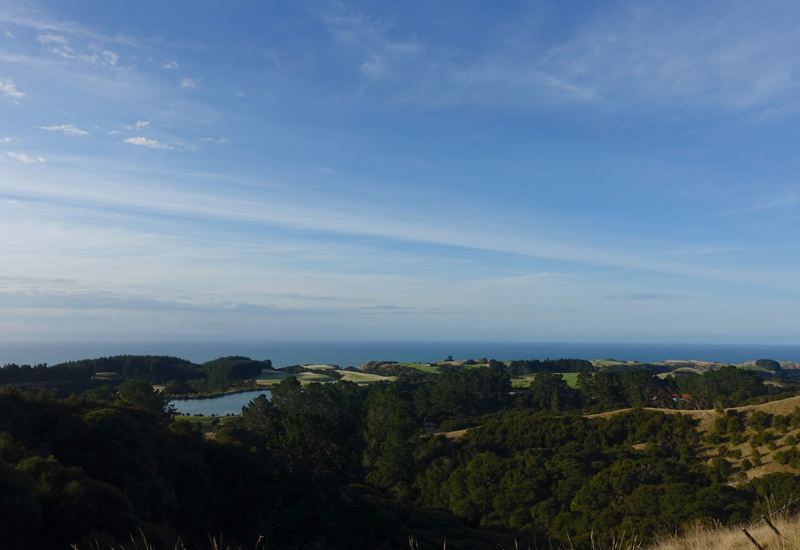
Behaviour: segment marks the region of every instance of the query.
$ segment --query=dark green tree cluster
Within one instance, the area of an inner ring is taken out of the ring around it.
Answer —
[[[436,419],[444,415],[468,414],[474,416],[496,411],[510,403],[511,380],[509,376],[504,370],[490,367],[457,370],[449,369],[427,379],[414,393],[416,411],[419,416]]]
[[[199,366],[189,361],[175,357],[165,356],[122,355],[75,361],[64,363],[51,368],[63,367],[70,368],[82,368],[91,370],[93,374],[100,372],[111,372],[119,374],[126,378],[144,377],[156,380],[179,380],[183,381],[202,376],[202,372]]]
[[[279,402],[255,399],[239,420],[217,430],[217,441],[208,440],[187,421],[169,421],[162,412],[150,413],[151,398],[132,385],[125,401],[112,404],[77,398],[57,399],[48,391],[37,396],[8,386],[0,390],[0,530],[3,547],[24,550],[119,547],[142,531],[154,549],[173,549],[179,536],[188,549],[207,549],[209,536],[224,534],[225,547],[251,547],[261,535],[269,549],[327,548],[388,549],[406,546],[411,535],[428,547],[440,547],[445,537],[452,548],[509,547],[514,535],[473,529],[447,511],[418,511],[362,484],[365,475],[363,438],[365,390],[346,383],[297,387],[295,380],[278,387]],[[396,421],[381,435],[374,466],[376,486],[382,486],[382,475],[401,475],[393,444],[405,440],[405,428]],[[386,408],[397,418],[396,407]]]
[[[222,380],[243,379],[256,376],[264,370],[273,370],[272,364],[270,360],[259,361],[253,360],[247,357],[235,356],[229,356],[216,359],[202,364],[201,367],[202,371],[209,379],[216,380]]]
[[[100,372],[107,372],[119,374],[124,378],[144,378],[149,380],[166,382],[172,380],[184,382],[194,379],[232,380],[252,377],[264,370],[272,370],[271,360],[258,361],[245,357],[234,356],[219,358],[199,365],[176,357],[158,356],[122,355],[66,362],[51,366],[40,364],[34,366],[10,364],[0,368],[0,384],[24,382],[45,382],[67,380],[86,380]]]
[[[677,406],[672,397],[677,396],[677,386],[671,377],[660,378],[647,369],[628,370],[617,373],[605,370],[592,373],[579,373],[577,386],[582,399],[582,407],[593,407],[600,410],[611,410],[619,408],[657,404],[661,407],[671,408]]]
[[[0,370],[0,385],[11,383],[19,383],[55,381],[72,380],[89,380],[96,372],[92,366],[83,364],[62,364],[53,366],[49,366],[45,363],[34,365],[18,365],[14,363],[10,363],[3,366]]]
[[[782,372],[782,368],[779,362],[774,360],[768,359],[760,359],[755,361],[755,365],[766,370],[778,373]]]
[[[581,395],[579,391],[570,387],[563,378],[562,374],[553,374],[548,371],[540,371],[534,378],[529,387],[531,393],[530,404],[532,408],[539,410],[549,410],[555,412],[570,409],[577,409],[582,405]]]
[[[722,397],[725,402],[725,406],[735,406],[751,398],[767,394],[769,390],[764,383],[764,379],[757,372],[732,366],[725,366],[715,370],[708,370],[701,375],[691,374],[683,375],[678,378],[677,382],[681,392],[690,394],[699,408],[712,408],[715,401]]]

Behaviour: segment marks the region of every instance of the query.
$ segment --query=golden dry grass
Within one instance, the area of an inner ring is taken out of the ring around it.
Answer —
[[[661,538],[652,545],[645,549],[650,550],[755,550],[755,546],[744,533],[741,526],[735,527],[723,527],[711,528],[696,526],[679,536],[666,536]],[[753,527],[744,526],[747,530],[764,550],[800,550],[800,519],[779,514],[770,519],[781,535],[776,535],[766,523]]]
[[[443,434],[447,439],[457,440],[464,436],[469,430],[474,428],[469,428],[465,429],[448,432],[442,432],[442,436]]]
[[[293,376],[297,378],[302,384],[317,382],[325,383],[338,381],[338,379],[331,376],[313,372],[305,372],[296,374],[292,374],[280,371],[263,371],[256,379],[258,384],[265,387],[269,387],[288,377]],[[370,384],[381,381],[393,381],[397,378],[364,373],[349,371],[338,370],[336,372],[342,375],[342,380],[355,382],[360,385]],[[333,369],[334,367],[323,365],[310,365],[306,368]]]
[[[338,371],[342,376],[342,380],[355,382],[360,385],[370,384],[382,381],[395,381],[398,377],[392,377],[349,371]]]

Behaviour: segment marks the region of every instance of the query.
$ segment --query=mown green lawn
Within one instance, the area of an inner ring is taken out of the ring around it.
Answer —
[[[416,369],[422,371],[430,373],[438,373],[440,372],[438,368],[427,365],[428,364],[410,362],[412,363],[399,363],[400,365]]]

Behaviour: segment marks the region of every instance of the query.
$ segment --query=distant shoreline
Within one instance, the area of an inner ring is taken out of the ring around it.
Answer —
[[[371,360],[392,360],[400,362],[431,362],[444,360],[448,355],[461,359],[486,357],[501,360],[560,358],[592,359],[607,358],[645,362],[660,362],[668,358],[689,357],[702,361],[735,364],[762,358],[800,363],[800,344],[674,344],[531,342],[256,342],[194,342],[161,340],[150,342],[58,342],[54,341],[0,342],[0,363],[34,364],[41,363],[56,364],[73,360],[119,355],[162,355],[179,357],[199,364],[220,357],[239,355],[259,359],[271,359],[275,368],[294,365],[334,363],[343,367],[361,365]]]

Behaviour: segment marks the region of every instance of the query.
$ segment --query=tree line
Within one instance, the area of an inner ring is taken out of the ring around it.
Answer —
[[[98,373],[115,373],[125,379],[132,378],[146,379],[154,383],[165,383],[171,381],[186,382],[193,380],[227,381],[256,376],[265,369],[272,370],[272,364],[270,360],[259,361],[239,356],[224,357],[199,364],[175,357],[159,356],[122,355],[66,362],[51,366],[45,363],[34,365],[18,365],[14,363],[7,364],[0,368],[0,384],[15,383],[38,383],[89,380]]]

